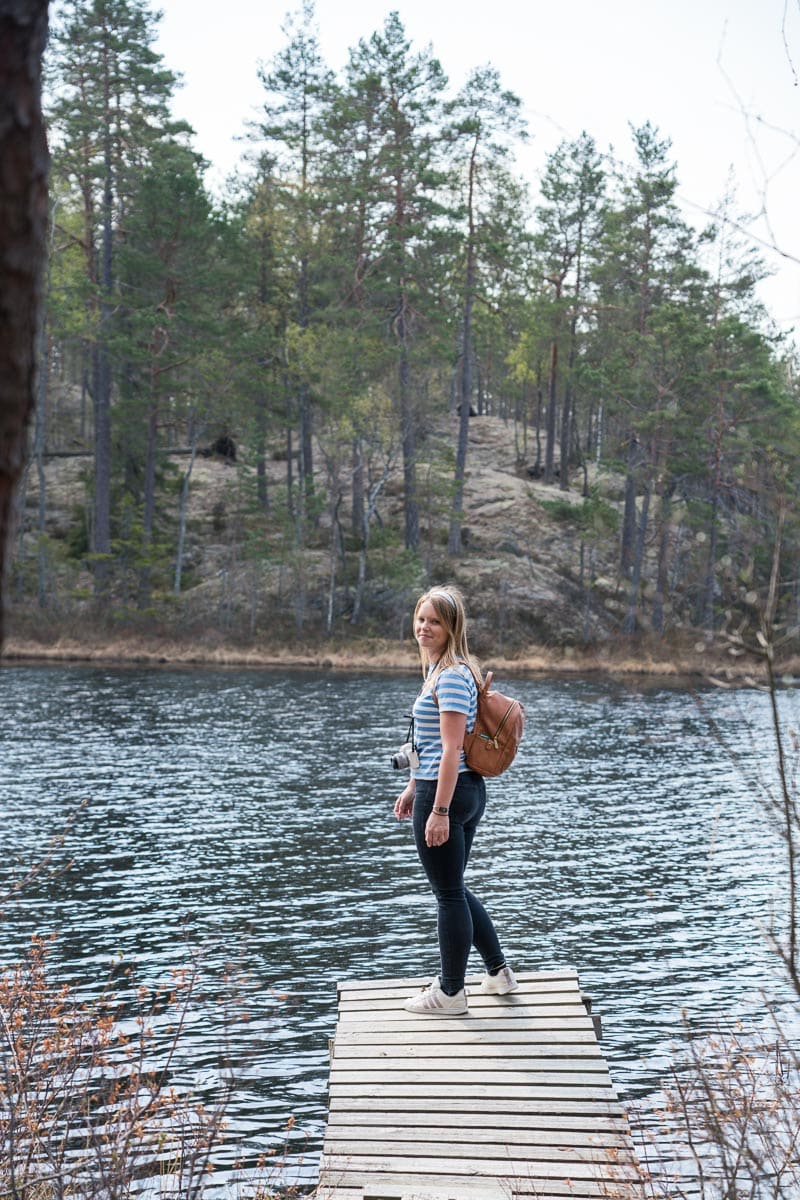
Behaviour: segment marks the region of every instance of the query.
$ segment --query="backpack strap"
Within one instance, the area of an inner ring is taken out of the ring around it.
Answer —
[[[493,676],[493,671],[488,671],[486,675],[485,680],[481,680],[480,673],[476,674],[472,667],[467,663],[462,663],[469,669],[475,683],[479,697],[482,692],[488,692]],[[438,698],[434,687],[431,691],[431,696],[434,703],[438,708],[439,705]]]

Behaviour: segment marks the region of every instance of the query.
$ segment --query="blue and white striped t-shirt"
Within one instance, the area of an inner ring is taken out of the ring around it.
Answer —
[[[471,732],[474,726],[477,708],[477,687],[471,671],[466,665],[461,664],[443,669],[435,683],[436,703],[431,690],[427,683],[413,704],[414,730],[414,742],[420,758],[420,766],[412,771],[412,776],[417,779],[437,779],[443,750],[441,736],[439,714],[444,711],[464,713],[466,717],[466,732]],[[459,761],[459,772],[468,770],[462,749]],[[429,678],[435,668],[431,667]]]

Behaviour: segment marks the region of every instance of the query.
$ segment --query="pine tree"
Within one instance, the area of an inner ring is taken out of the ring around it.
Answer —
[[[114,356],[125,363],[125,377],[119,389],[127,404],[118,421],[125,432],[125,454],[137,482],[132,492],[135,505],[141,508],[138,607],[149,604],[152,568],[160,559],[155,542],[157,474],[161,466],[161,430],[183,429],[188,408],[195,429],[209,423],[207,393],[215,394],[207,368],[208,350],[224,321],[224,275],[220,268],[210,202],[201,180],[201,159],[184,145],[165,139],[152,148],[150,161],[141,174],[118,254],[118,279],[125,306],[112,347]]]
[[[92,542],[98,598],[106,596],[111,552],[112,406],[115,367],[110,346],[111,331],[117,315],[118,295],[117,255],[140,174],[150,160],[152,149],[164,136],[174,136],[186,127],[170,120],[169,105],[176,80],[154,49],[156,17],[143,0],[67,0],[51,41],[52,102],[50,111],[55,171],[71,189],[83,212],[82,243],[88,287],[87,336],[91,346],[91,387],[94,421],[94,464]]]
[[[586,311],[592,249],[599,231],[603,204],[604,174],[594,141],[584,132],[575,142],[562,142],[547,160],[541,186],[542,201],[536,208],[537,226],[535,240],[544,285],[543,296],[549,293],[549,322],[550,326],[544,478],[548,484],[554,482],[556,440],[560,445],[559,483],[562,490],[568,490],[573,418],[573,395],[578,344],[578,325]],[[566,348],[566,371],[560,366]]]
[[[707,233],[716,257],[715,269],[708,282],[708,319],[709,339],[704,383],[705,411],[701,417],[706,436],[703,440],[708,452],[702,473],[707,476],[708,509],[706,570],[695,619],[711,634],[714,630],[721,516],[735,503],[736,488],[731,473],[731,461],[740,458],[732,435],[740,436],[743,423],[758,417],[753,409],[754,389],[771,375],[771,350],[755,330],[761,319],[755,297],[755,287],[766,271],[753,249],[743,247],[733,232],[729,217],[735,198],[729,188],[720,204],[717,219]]]
[[[318,318],[319,300],[316,291],[319,192],[318,169],[323,147],[321,134],[322,118],[332,87],[332,75],[321,58],[312,0],[304,0],[301,10],[284,25],[288,44],[258,73],[265,92],[261,113],[251,131],[254,142],[263,149],[261,163],[269,165],[270,202],[282,217],[281,263],[274,264],[283,274],[286,301],[284,367],[293,392],[298,423],[301,481],[301,505],[313,515],[313,405],[312,382],[306,365],[306,344],[313,335],[313,325]]]
[[[409,550],[418,551],[420,540],[419,503],[417,488],[418,417],[414,400],[414,361],[422,326],[435,321],[435,304],[430,290],[435,267],[429,256],[437,234],[435,222],[442,210],[438,194],[442,184],[439,135],[442,95],[447,82],[439,62],[429,50],[414,52],[397,13],[391,13],[382,30],[361,41],[351,53],[338,108],[339,128],[351,127],[351,149],[363,159],[362,183],[368,167],[370,204],[365,211],[352,210],[362,224],[356,225],[352,244],[357,247],[357,285],[363,301],[380,325],[388,360],[392,363],[403,463],[405,544]]]
[[[483,266],[496,242],[497,198],[507,183],[506,161],[514,141],[523,139],[525,133],[520,100],[512,93],[502,89],[499,74],[494,68],[486,67],[473,72],[461,93],[448,108],[449,125],[445,131],[453,161],[459,230],[460,285],[459,360],[456,391],[460,416],[457,439],[453,497],[448,546],[450,555],[458,555],[462,548],[461,525],[470,415],[473,404],[475,360],[474,349],[475,320],[474,313]],[[518,221],[515,232],[519,238],[523,235]]]
[[[597,335],[609,413],[622,427],[620,438],[624,450],[626,483],[621,546],[621,569],[630,581],[628,611],[624,624],[625,632],[635,631],[651,502],[656,488],[669,497],[669,487],[665,488],[675,429],[680,426],[682,387],[697,363],[697,353],[702,343],[702,317],[696,302],[701,293],[702,273],[697,263],[696,237],[679,215],[674,199],[677,186],[675,167],[668,159],[670,145],[649,123],[632,131],[637,161],[631,176],[620,181],[620,195],[607,213],[595,276],[599,289]]]

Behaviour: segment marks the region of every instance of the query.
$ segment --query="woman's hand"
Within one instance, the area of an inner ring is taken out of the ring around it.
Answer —
[[[409,818],[412,814],[415,790],[414,782],[412,780],[397,798],[394,805],[394,815],[399,820]]]
[[[440,846],[447,842],[449,835],[449,818],[444,815],[432,812],[427,821],[425,829],[425,842],[428,847],[435,847]]]

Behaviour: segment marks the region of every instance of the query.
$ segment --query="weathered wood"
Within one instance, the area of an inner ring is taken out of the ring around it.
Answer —
[[[641,1193],[632,1192],[630,1184],[608,1184],[587,1180],[531,1180],[509,1177],[499,1181],[486,1179],[477,1182],[466,1177],[442,1177],[434,1181],[425,1176],[406,1176],[402,1185],[398,1185],[393,1176],[375,1174],[365,1179],[363,1185],[355,1189],[349,1186],[341,1188],[323,1182],[315,1193],[315,1200],[529,1200],[562,1200],[566,1197],[572,1200],[638,1200]]]
[[[425,986],[430,980],[430,976],[417,976],[378,980],[370,979],[337,981],[337,992],[339,996],[356,991],[377,991],[394,990],[405,995],[416,987]],[[523,975],[518,975],[518,980],[523,988],[528,988],[547,985],[560,981],[569,981],[574,983],[577,989],[578,978],[577,971],[571,968],[534,972],[527,972]],[[477,987],[480,981],[480,976],[468,976],[466,982],[469,987]]]
[[[552,1132],[565,1132],[580,1145],[593,1138],[628,1141],[628,1125],[623,1117],[591,1112],[575,1115],[560,1113],[555,1115],[534,1103],[521,1112],[510,1112],[503,1108],[481,1107],[480,1111],[445,1111],[437,1109],[435,1127],[430,1127],[431,1138],[436,1139],[442,1129],[453,1130],[467,1138],[491,1137],[493,1129],[521,1130],[532,1136],[542,1135],[552,1140]],[[365,1103],[360,1107],[353,1106],[343,1109],[331,1108],[328,1119],[328,1135],[332,1138],[338,1137],[342,1129],[369,1127],[420,1129],[419,1105],[404,1109],[392,1107],[390,1114]]]
[[[521,974],[519,991],[503,998],[470,993],[470,1012],[462,1017],[439,1018],[406,1013],[402,1002],[427,980],[350,981],[339,985],[339,1021],[331,1060],[329,1119],[323,1148],[319,1200],[491,1200],[519,1196],[555,1200],[559,1197],[637,1196],[634,1153],[627,1120],[618,1099],[574,970]],[[467,982],[475,990],[477,978]]]
[[[491,1056],[496,1057],[500,1047],[504,1060],[522,1057],[550,1060],[567,1055],[572,1063],[580,1059],[596,1059],[604,1063],[598,1044],[585,1033],[569,1044],[560,1034],[552,1033],[544,1038],[518,1040],[521,1035],[498,1030],[490,1039],[486,1034],[474,1035],[467,1033],[461,1035],[460,1047],[473,1059]],[[404,1033],[400,1039],[387,1035],[384,1041],[371,1040],[364,1044],[334,1039],[337,1062],[349,1061],[382,1062],[387,1059],[428,1058],[449,1050],[448,1043],[425,1036]]]
[[[434,1153],[437,1163],[447,1160],[465,1159],[474,1173],[483,1173],[492,1169],[491,1160],[520,1159],[541,1164],[560,1163],[599,1163],[607,1167],[610,1156],[617,1163],[634,1161],[631,1148],[618,1145],[576,1145],[571,1141],[566,1145],[535,1139],[524,1137],[517,1131],[513,1137],[477,1142],[474,1137],[467,1142],[455,1140],[449,1132],[443,1139],[440,1131],[438,1139],[414,1139],[404,1140],[385,1134],[383,1143],[369,1137],[335,1140],[329,1152],[329,1162],[359,1158],[363,1165],[373,1155],[387,1155],[407,1166],[406,1160],[412,1159],[417,1165]]]
[[[419,1144],[428,1142],[452,1146],[462,1142],[471,1145],[535,1145],[548,1148],[558,1142],[559,1136],[563,1134],[571,1147],[601,1147],[614,1146],[624,1149],[628,1147],[628,1138],[622,1126],[615,1132],[568,1128],[563,1124],[564,1118],[547,1128],[531,1128],[523,1117],[494,1122],[490,1128],[481,1119],[474,1125],[444,1122],[437,1116],[436,1128],[421,1124],[416,1113],[414,1122],[402,1123],[396,1120],[389,1124],[384,1114],[379,1133],[393,1146],[403,1144],[405,1153],[407,1143]],[[365,1120],[357,1124],[329,1121],[326,1137],[339,1153],[344,1153],[342,1144],[369,1140],[375,1135],[375,1124]]]
[[[571,1087],[565,1084],[553,1085],[548,1084],[534,1085],[526,1081],[509,1083],[502,1081],[490,1084],[466,1080],[447,1083],[426,1079],[423,1072],[401,1082],[375,1078],[366,1083],[360,1075],[353,1080],[331,1079],[331,1085],[341,1096],[394,1099],[411,1095],[425,1101],[426,1111],[430,1112],[430,1102],[440,1098],[444,1100],[456,1099],[460,1097],[471,1099],[474,1106],[478,1102],[484,1104],[490,1101],[519,1098],[548,1100],[552,1110],[561,1110],[561,1106],[572,1103],[581,1105],[593,1100],[602,1105],[608,1095],[608,1087]]]
[[[606,1200],[641,1200],[642,1193],[631,1190],[634,1185],[619,1183],[610,1185],[604,1180],[560,1179],[533,1179],[524,1174],[515,1177],[512,1173],[495,1179],[472,1179],[467,1176],[442,1174],[434,1176],[414,1173],[404,1175],[401,1180],[393,1173],[376,1172],[360,1176],[357,1184],[345,1183],[342,1176],[337,1184],[334,1178],[322,1180],[315,1196],[315,1200],[397,1200],[521,1200],[530,1197],[536,1200]]]
[[[424,1146],[374,1147],[371,1155],[367,1154],[368,1146],[355,1142],[342,1145],[341,1155],[335,1153],[328,1156],[326,1178],[333,1177],[340,1167],[349,1185],[359,1180],[364,1184],[378,1173],[396,1176],[398,1192],[406,1187],[409,1178],[416,1173],[428,1176],[428,1186],[435,1185],[438,1175],[459,1175],[465,1180],[483,1179],[489,1186],[504,1184],[512,1195],[514,1181],[526,1179],[540,1188],[569,1181],[573,1184],[605,1182],[608,1190],[605,1195],[617,1195],[616,1188],[634,1184],[636,1177],[635,1160],[631,1152],[614,1147],[598,1148],[550,1147],[525,1143],[482,1144],[473,1148],[448,1144],[435,1151],[435,1157],[426,1155]],[[613,1183],[609,1178],[613,1169]]]
[[[556,1110],[552,1097],[534,1097],[522,1090],[513,1095],[500,1088],[495,1097],[480,1096],[480,1107],[476,1103],[476,1097],[468,1095],[462,1090],[452,1088],[452,1096],[445,1098],[434,1090],[429,1094],[443,1101],[437,1109],[437,1119],[443,1113],[464,1114],[478,1110],[483,1113],[551,1114],[557,1112],[565,1116],[584,1117],[590,1121],[600,1117],[623,1118],[624,1111],[620,1102],[604,1099],[592,1100],[583,1095],[579,1100],[561,1099]],[[401,1112],[420,1113],[429,1096],[418,1089],[412,1090],[408,1096],[399,1095],[387,1096],[379,1091],[374,1096],[366,1095],[363,1090],[348,1089],[348,1095],[344,1090],[337,1089],[330,1094],[329,1112],[385,1111],[395,1115]]]
[[[577,973],[573,971],[533,971],[526,973],[520,989],[505,996],[483,996],[475,990],[480,983],[480,977],[472,976],[466,980],[470,992],[470,1003],[476,1003],[481,1001],[515,1003],[515,997],[520,995],[543,994],[552,995],[563,992],[573,1000],[584,995],[577,987]],[[415,976],[407,979],[353,979],[338,983],[336,987],[339,1003],[350,1000],[382,1000],[387,996],[396,996],[403,999],[411,994],[418,988],[426,988],[431,981],[430,976]]]
[[[503,996],[487,996],[471,993],[469,999],[472,1009],[493,1009],[497,1005],[511,1009],[545,1001],[552,1006],[568,1005],[578,1012],[586,1013],[586,1009],[574,990],[570,990],[565,982],[555,987],[530,988]],[[355,1011],[366,1003],[373,1005],[376,1009],[389,1008],[428,985],[424,980],[409,983],[406,988],[354,993],[349,992],[339,993],[339,1011]]]
[[[445,1075],[457,1083],[482,1085],[492,1078],[504,1086],[513,1085],[525,1086],[545,1082],[550,1086],[561,1085],[571,1088],[604,1085],[608,1079],[608,1072],[603,1059],[596,1060],[600,1065],[593,1069],[592,1062],[554,1059],[527,1058],[515,1063],[501,1057],[478,1062],[472,1058],[466,1059],[453,1056],[444,1058],[430,1056],[421,1060],[418,1069],[411,1063],[402,1059],[356,1062],[352,1060],[343,1062],[335,1055],[330,1074],[331,1082],[343,1083],[364,1082],[369,1085],[378,1078],[389,1084],[406,1083],[423,1084],[430,1081],[437,1075]],[[546,1082],[539,1078],[543,1073],[546,1077]]]
[[[515,1010],[495,1016],[471,1016],[467,1025],[462,1018],[437,1018],[434,1025],[431,1020],[424,1021],[414,1014],[407,1014],[408,1020],[401,1018],[392,1020],[390,1013],[385,1021],[377,1015],[373,1021],[350,1022],[339,1029],[335,1041],[369,1044],[370,1040],[381,1044],[386,1037],[398,1037],[408,1034],[415,1039],[443,1040],[446,1035],[460,1030],[463,1037],[475,1037],[483,1033],[496,1034],[501,1040],[504,1034],[513,1039],[528,1037],[533,1039],[537,1033],[556,1035],[568,1034],[574,1031],[587,1034],[590,1040],[596,1041],[591,1017],[583,1015],[558,1015],[527,1017],[523,1024],[518,1020],[519,1012]]]
[[[404,1013],[402,1019],[407,1027],[430,1024],[431,1020],[443,1021],[448,1020],[461,1022],[461,1028],[468,1021],[470,1028],[475,1021],[490,1020],[495,1023],[520,1018],[547,1018],[552,1029],[562,1016],[576,1018],[586,1015],[580,1006],[550,1004],[537,1005],[532,997],[526,997],[524,1003],[521,999],[514,1004],[498,1002],[496,1007],[488,1004],[484,998],[479,1001],[470,1001],[470,1013],[468,1017],[454,1018],[434,1017],[424,1014]],[[373,1019],[391,1019],[401,998],[388,998],[374,1001],[373,1016],[366,1016],[362,1004],[341,1003],[339,1007],[340,1017],[346,1017],[350,1027],[366,1022],[371,1024]],[[402,999],[412,996],[414,991],[407,991]]]

